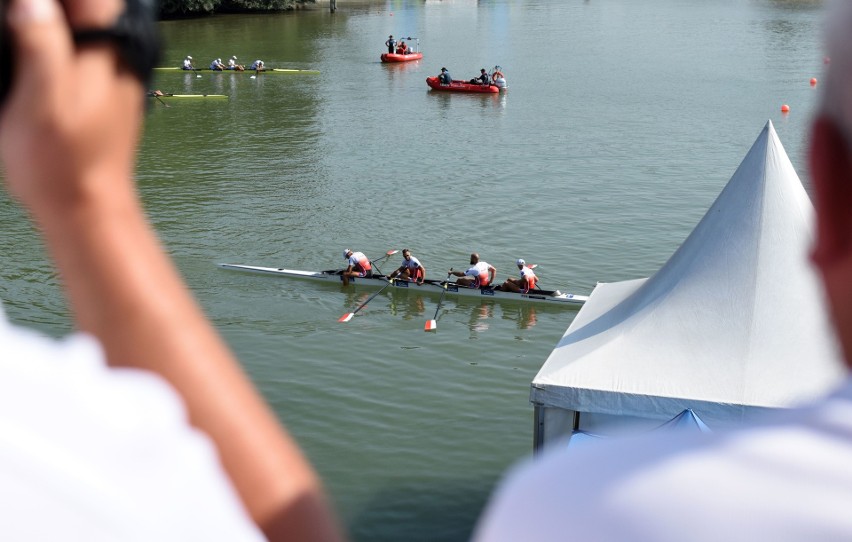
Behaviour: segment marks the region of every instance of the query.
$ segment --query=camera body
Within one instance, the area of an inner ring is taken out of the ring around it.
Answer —
[[[12,70],[13,72],[11,43],[9,37],[9,33],[6,24],[6,15],[8,0],[0,0],[0,106],[3,102],[11,84]]]
[[[112,27],[92,29],[74,29],[73,34],[76,46],[98,43],[110,43],[114,45],[125,68],[129,70],[146,85],[159,58],[160,48],[157,20],[158,7],[157,0],[127,0],[124,12],[120,15]],[[0,0],[0,76],[0,106],[4,101],[12,84],[14,55],[6,21],[7,0]]]

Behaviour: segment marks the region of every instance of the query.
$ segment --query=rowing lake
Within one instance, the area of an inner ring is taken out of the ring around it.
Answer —
[[[489,492],[505,468],[531,450],[532,427],[529,383],[576,313],[567,310],[447,299],[434,334],[422,331],[438,300],[404,293],[383,293],[349,323],[336,322],[367,297],[335,286],[224,271],[215,264],[225,262],[317,270],[341,266],[346,246],[374,256],[407,245],[437,279],[451,267],[464,268],[472,250],[497,267],[500,281],[513,272],[516,257],[535,264],[543,287],[588,294],[597,282],[647,277],[660,267],[682,242],[724,186],[768,119],[772,122],[805,184],[807,126],[819,94],[808,81],[821,75],[820,2],[801,0],[419,0],[398,0],[367,5],[341,4],[335,15],[319,8],[281,15],[223,16],[163,23],[167,63],[176,65],[189,53],[205,67],[214,57],[263,58],[268,66],[321,70],[320,75],[162,74],[154,87],[172,93],[224,93],[229,100],[152,102],[138,169],[140,189],[155,226],[204,307],[319,471],[354,541],[466,541]],[[2,297],[12,318],[58,336],[71,326],[55,275],[44,270],[45,259],[34,233],[4,195],[0,201]],[[429,91],[424,80],[445,65],[455,78],[469,78],[496,65],[504,67],[510,89],[502,95],[446,95]],[[425,59],[404,65],[383,65],[378,61],[387,35],[419,37]]]

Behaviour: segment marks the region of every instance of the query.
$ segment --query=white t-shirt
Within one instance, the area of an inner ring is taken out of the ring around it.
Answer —
[[[465,271],[465,275],[470,276],[479,277],[483,280],[487,280],[489,276],[489,270],[491,266],[486,262],[480,261]]]
[[[107,368],[99,344],[91,337],[79,333],[58,341],[8,323],[0,305],[0,540],[113,542],[118,541],[179,541],[200,540],[261,541],[266,539],[249,518],[218,461],[216,450],[205,435],[189,426],[183,403],[169,385],[156,375],[139,370]]]
[[[731,432],[706,434],[648,433],[640,439],[595,442],[582,447],[551,445],[537,460],[528,461],[513,469],[494,495],[475,532],[474,542],[534,540],[540,542],[573,540],[644,541],[852,541],[852,379],[838,392],[809,408],[778,412],[775,421]]]
[[[420,261],[412,255],[409,260],[403,259],[402,266],[407,268],[413,271],[421,267]]]

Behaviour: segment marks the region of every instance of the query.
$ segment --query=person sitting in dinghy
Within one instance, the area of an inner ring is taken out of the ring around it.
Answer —
[[[485,85],[490,85],[491,83],[490,77],[484,68],[482,68],[479,76],[470,80],[470,84]]]
[[[441,84],[448,85],[452,83],[452,78],[449,73],[446,67],[441,67],[441,73],[437,76]]]

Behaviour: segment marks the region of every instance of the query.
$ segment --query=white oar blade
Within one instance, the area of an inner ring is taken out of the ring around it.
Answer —
[[[437,323],[435,319],[434,319],[427,321],[424,328],[424,331],[429,332],[427,331],[432,331],[436,330],[437,326]]]
[[[350,313],[345,314],[337,321],[340,322],[346,322],[350,321],[353,317],[355,313],[350,312]]]

